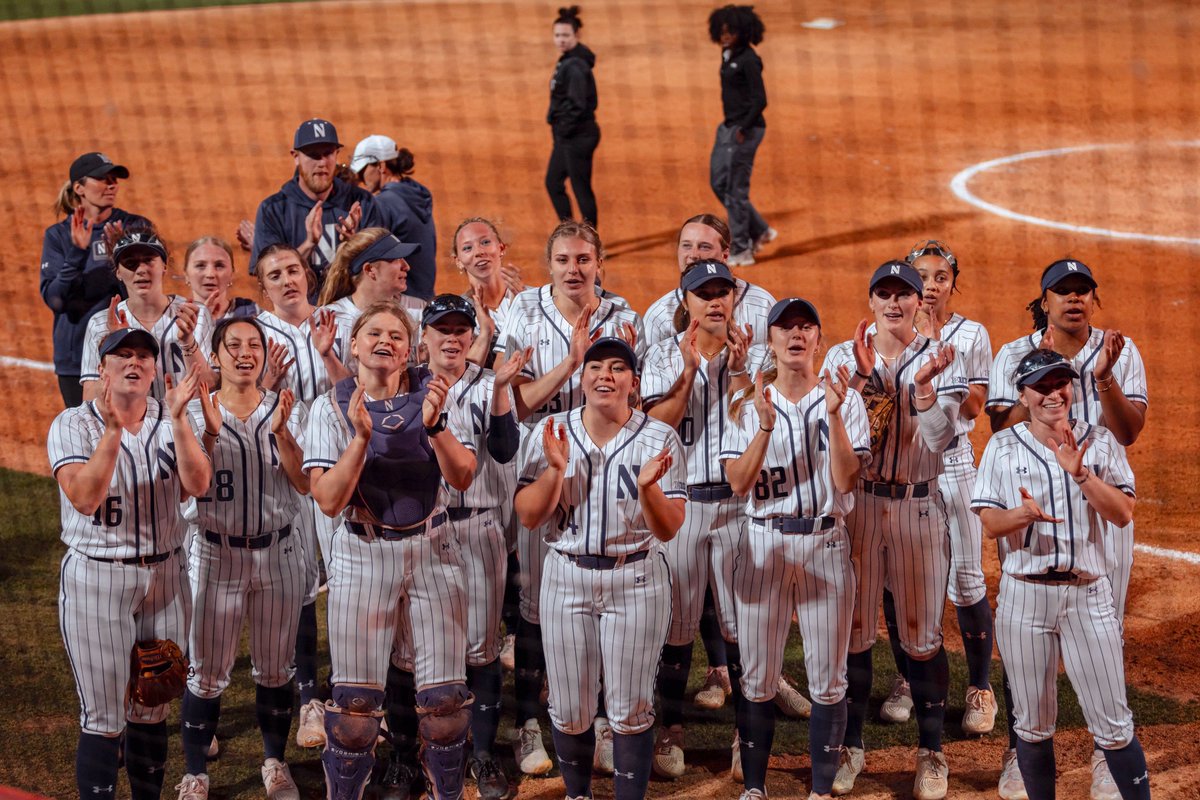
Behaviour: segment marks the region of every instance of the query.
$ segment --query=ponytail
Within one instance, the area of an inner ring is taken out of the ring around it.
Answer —
[[[56,216],[70,216],[80,204],[81,199],[74,189],[74,182],[68,180],[63,185],[52,207]]]

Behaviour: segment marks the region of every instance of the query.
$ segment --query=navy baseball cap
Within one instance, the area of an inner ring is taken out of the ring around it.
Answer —
[[[1076,368],[1059,353],[1044,349],[1036,349],[1027,354],[1018,365],[1015,376],[1015,382],[1018,389],[1036,383],[1043,378],[1055,372],[1062,371],[1076,379],[1080,377]]]
[[[158,237],[151,232],[131,232],[125,234],[116,244],[112,253],[112,264],[119,265],[126,259],[134,255],[149,253],[156,254],[165,261],[167,260],[167,250]]]
[[[869,286],[869,291],[873,291],[879,283],[890,278],[897,279],[911,287],[919,296],[924,294],[924,283],[920,275],[915,268],[905,261],[895,260],[890,260],[878,267],[873,274]]]
[[[727,265],[717,260],[707,259],[692,263],[681,277],[681,290],[686,291],[694,291],[709,282],[716,280],[724,281],[732,287],[737,285]]]
[[[421,326],[425,327],[433,324],[450,315],[459,314],[465,317],[473,328],[476,324],[476,318],[473,304],[461,295],[447,293],[438,295],[426,305],[422,313]]]
[[[584,363],[615,357],[621,359],[627,363],[636,375],[638,371],[638,359],[632,347],[622,339],[615,337],[603,337],[596,340],[588,349],[585,354]]]
[[[1063,259],[1055,262],[1044,270],[1041,280],[1041,288],[1043,292],[1055,286],[1062,281],[1074,275],[1082,278],[1091,285],[1094,290],[1098,285],[1089,267],[1081,261]]]
[[[802,298],[786,298],[777,302],[770,310],[767,318],[768,326],[775,326],[789,311],[797,310],[808,316],[819,326],[821,325],[819,316],[817,311],[812,303]]]
[[[153,336],[145,330],[126,327],[117,329],[108,334],[102,341],[99,348],[99,357],[102,358],[123,346],[141,347],[150,351],[155,358],[159,353],[159,345]]]
[[[376,261],[406,258],[419,251],[421,245],[405,243],[394,235],[389,233],[368,247],[351,261],[348,274],[355,275],[359,274],[367,263]]]
[[[68,177],[73,184],[87,177],[101,178],[111,174],[121,179],[129,178],[129,170],[124,166],[116,164],[104,154],[99,152],[89,152],[78,157],[71,165]]]
[[[338,139],[337,131],[332,122],[315,117],[300,124],[294,135],[293,149],[298,150],[314,145],[325,144],[330,144],[338,147],[342,146]]]

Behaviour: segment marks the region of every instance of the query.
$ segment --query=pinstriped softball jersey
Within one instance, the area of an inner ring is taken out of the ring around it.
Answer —
[[[156,361],[156,373],[151,392],[152,397],[162,399],[165,395],[164,376],[169,374],[177,385],[187,374],[187,365],[179,339],[176,318],[180,307],[187,302],[186,298],[176,295],[170,295],[170,301],[165,311],[151,328],[147,329],[128,308],[127,301],[121,301],[117,307],[118,311],[124,313],[129,327],[148,331],[159,344],[159,354]],[[95,314],[88,323],[84,340],[80,379],[81,384],[100,379],[99,347],[108,332],[107,312]],[[209,310],[202,304],[197,304],[198,314],[193,339],[206,358],[209,353],[213,322]]]
[[[740,327],[748,323],[752,326],[754,342],[763,343],[767,338],[767,316],[776,300],[768,291],[737,277],[734,295],[735,300],[733,322]],[[652,303],[644,317],[644,322],[647,344],[651,345],[675,336],[674,316],[684,297],[682,290],[677,288]]]
[[[505,464],[498,463],[487,454],[487,441],[495,383],[495,372],[468,362],[463,376],[451,387],[447,407],[450,414],[458,416],[457,430],[466,431],[478,456],[475,476],[469,488],[464,491],[449,489],[450,495],[449,507],[462,508],[504,508],[510,506],[516,484],[516,458]],[[510,407],[516,408],[512,404],[511,389],[506,389],[510,395]]]
[[[814,702],[837,704],[846,694],[846,657],[853,617],[855,580],[844,516],[853,508],[854,493],[842,493],[834,486],[829,451],[829,421],[824,388],[820,383],[794,403],[773,389],[772,398],[777,414],[759,477],[745,500],[745,527],[735,579],[738,632],[755,632],[741,637],[743,693],[754,703],[773,699],[783,668],[784,652],[794,610],[803,640],[809,688]],[[762,423],[753,402],[743,402],[724,439],[721,459],[734,459],[743,454]],[[864,463],[870,457],[868,422],[861,395],[851,389],[842,404],[841,415],[852,447]],[[754,520],[775,517],[817,517],[832,516],[836,521],[832,528],[807,534],[783,534]]]
[[[307,407],[322,393],[328,390],[331,384],[321,356],[312,342],[312,332],[307,321],[295,327],[269,311],[264,310],[259,313],[257,320],[264,328],[268,339],[287,348],[289,356],[294,361],[285,378],[285,387],[292,390],[297,400]]]
[[[1121,626],[1114,607],[1106,568],[1103,538],[1112,530],[1088,503],[1080,486],[1058,465],[1054,452],[1033,437],[1028,423],[1022,422],[993,436],[983,454],[972,504],[973,509],[1012,509],[1021,505],[1020,489],[1025,487],[1048,515],[1065,520],[1061,523],[1040,522],[997,540],[1003,572],[996,615],[997,639],[1013,693],[1017,734],[1027,741],[1042,741],[1054,734],[1057,715],[1056,680],[1060,656],[1078,696],[1091,734],[1103,748],[1122,747],[1133,739],[1133,716],[1126,701]],[[1090,443],[1083,460],[1096,479],[1134,495],[1134,477],[1121,447],[1106,429],[1077,420],[1072,425],[1078,443]],[[1052,570],[1078,573],[1079,582],[1041,583],[1020,579]]]

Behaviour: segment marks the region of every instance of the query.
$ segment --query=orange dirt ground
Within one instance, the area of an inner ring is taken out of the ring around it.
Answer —
[[[1141,143],[1138,149],[1023,162],[979,175],[970,188],[984,199],[1031,215],[1098,227],[1171,236],[1196,236],[1200,167],[1193,151],[1164,145],[1193,136],[1200,57],[1192,46],[1200,9],[1187,3],[1128,4],[1085,2],[860,2],[831,5],[763,3],[769,128],[754,173],[754,203],[782,234],[758,265],[740,273],[780,295],[806,295],[821,309],[830,343],[848,338],[865,311],[866,278],[873,266],[929,236],[950,242],[963,266],[958,310],[987,324],[995,348],[1024,332],[1041,267],[1064,254],[1087,261],[1097,272],[1104,305],[1097,322],[1135,338],[1147,363],[1152,397],[1148,425],[1130,455],[1138,477],[1138,541],[1195,552],[1192,515],[1200,495],[1197,383],[1196,247],[1069,233],[1000,218],[959,201],[947,187],[955,173],[978,162],[1020,152],[1095,143]],[[13,237],[0,254],[1,355],[50,361],[50,315],[36,294],[38,254],[53,198],[74,155],[98,147],[132,169],[118,204],[151,217],[175,246],[211,231],[226,235],[291,173],[288,149],[296,123],[312,115],[333,119],[346,143],[385,131],[417,154],[417,177],[434,191],[442,254],[457,220],[477,213],[502,220],[513,258],[533,283],[543,276],[539,249],[554,220],[541,182],[550,139],[543,117],[552,61],[549,4],[429,2],[334,2],[99,16],[0,24],[3,207]],[[585,7],[584,40],[597,52],[602,140],[595,164],[602,229],[609,249],[607,284],[641,310],[675,283],[672,236],[686,215],[719,208],[707,185],[707,156],[719,114],[718,51],[705,35],[708,4],[666,0],[623,0]],[[1185,699],[1199,699],[1197,565],[1138,554],[1127,623],[1129,683]],[[0,366],[0,384],[8,409],[0,420],[0,464],[46,473],[45,432],[61,404],[51,374]],[[1190,763],[1200,729],[1143,729],[1158,797],[1200,797],[1200,779]],[[1000,749],[993,741],[949,745],[954,797],[992,797]],[[906,795],[912,751],[873,752],[856,797]],[[1061,796],[1086,796],[1086,737],[1076,730],[1060,737]],[[654,796],[737,796],[734,785],[716,775],[685,785],[653,784]],[[770,784],[777,797],[799,794],[800,758],[776,758]],[[526,782],[523,797],[561,797],[559,781]],[[846,21],[834,31],[808,30],[799,23],[826,14]],[[464,285],[444,259],[442,287]]]

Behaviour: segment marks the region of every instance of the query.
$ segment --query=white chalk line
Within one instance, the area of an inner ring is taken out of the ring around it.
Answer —
[[[1126,240],[1148,241],[1157,243],[1199,245],[1200,238],[1162,235],[1131,231],[1124,231],[1047,219],[1018,212],[984,200],[970,191],[968,184],[977,175],[995,168],[1025,161],[1102,150],[1132,150],[1150,146],[1151,143],[1128,144],[1089,144],[1020,153],[986,161],[961,170],[950,182],[950,188],[958,198],[980,209],[1007,219],[1059,230]],[[1200,148],[1200,140],[1190,140],[1159,143],[1153,143],[1154,147]]]
[[[1151,556],[1174,560],[1196,565],[1200,565],[1200,554],[1191,552],[1173,550],[1145,544],[1135,544],[1134,549],[1136,551]]]
[[[6,356],[0,356],[0,366],[28,368],[41,371],[54,372],[54,365],[49,363],[22,358]]]

